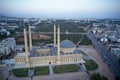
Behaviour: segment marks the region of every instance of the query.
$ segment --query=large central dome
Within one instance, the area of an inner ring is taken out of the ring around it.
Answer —
[[[60,44],[61,48],[74,48],[75,46],[73,42],[69,40],[63,40],[63,42],[62,40]]]

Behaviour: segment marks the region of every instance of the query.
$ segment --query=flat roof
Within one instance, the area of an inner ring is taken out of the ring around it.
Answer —
[[[43,56],[57,56],[57,47],[52,47],[54,46],[50,47],[49,46],[50,52],[48,53],[42,53],[40,54],[35,51],[38,49],[44,49],[42,48],[33,48],[31,52],[30,53],[30,57]],[[60,52],[61,55],[69,55],[76,54],[80,54],[80,51],[76,50],[72,53],[73,52],[68,53]],[[45,47],[45,49],[46,49],[46,48]],[[48,49],[48,48],[47,47],[47,49]]]
[[[22,53],[17,53],[16,57],[21,56],[22,57],[26,56],[26,53],[24,52],[20,52]],[[29,51],[28,54],[30,54]]]

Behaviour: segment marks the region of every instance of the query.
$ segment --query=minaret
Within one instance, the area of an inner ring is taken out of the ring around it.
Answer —
[[[60,57],[60,28],[58,26],[58,33],[57,38],[58,36],[57,43],[58,43],[57,48],[58,46],[57,55],[57,65],[60,65],[61,64]]]
[[[31,27],[29,25],[29,44],[30,52],[32,49],[32,43],[31,32]]]
[[[27,40],[26,28],[25,30],[24,28],[24,41],[25,47],[26,59],[26,63],[28,63],[29,62],[28,53]]]
[[[54,47],[56,47],[56,25],[54,25]]]

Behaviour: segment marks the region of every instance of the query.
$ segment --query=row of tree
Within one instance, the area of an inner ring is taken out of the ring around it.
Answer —
[[[93,73],[90,78],[90,80],[109,80],[104,76],[102,76],[98,73]]]

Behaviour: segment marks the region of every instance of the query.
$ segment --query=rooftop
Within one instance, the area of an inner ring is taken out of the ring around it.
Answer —
[[[57,56],[57,47],[52,47],[54,46],[48,48],[50,49],[49,53],[40,53],[40,54],[35,51],[38,49],[44,49],[42,48],[33,48],[31,52],[30,53],[30,57],[34,57],[41,56],[39,57],[48,56]],[[69,53],[60,52],[61,55],[70,55],[75,54],[79,54],[81,53],[77,50],[76,50],[72,53],[73,52]]]
[[[17,53],[16,57],[20,56],[18,57],[22,56],[20,57],[25,57],[26,55],[26,53],[24,52],[20,52],[22,53]],[[29,52],[28,54],[30,54]]]

